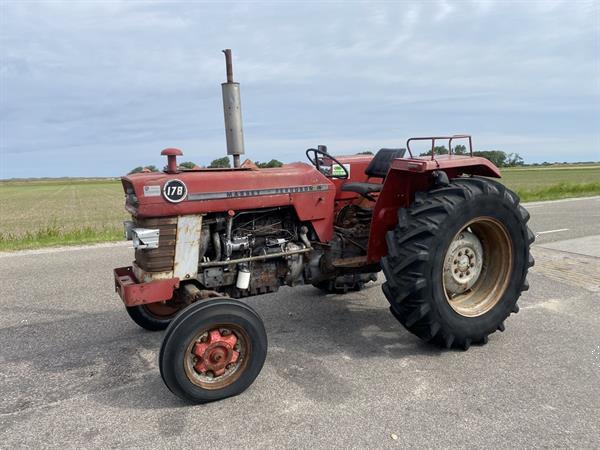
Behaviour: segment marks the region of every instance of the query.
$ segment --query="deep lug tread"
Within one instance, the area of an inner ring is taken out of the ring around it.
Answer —
[[[403,235],[398,239],[397,237],[395,244],[399,247],[403,246],[404,242],[411,240],[420,235],[428,234],[432,236],[434,235],[434,228],[430,224],[426,224],[416,229],[409,233]]]
[[[433,204],[426,204],[420,207],[413,209],[410,214],[413,216],[417,216],[417,215],[434,213],[438,212],[447,213],[448,211],[448,206],[443,203],[437,203]]]
[[[419,307],[414,310],[406,319],[405,326],[411,327],[426,316],[430,312],[431,308],[429,304],[423,302]]]
[[[394,258],[398,258],[399,256],[399,250],[397,246],[395,244],[395,235],[393,231],[389,231],[385,233],[385,238],[389,256]]]
[[[433,322],[430,326],[429,333],[429,337],[428,341],[431,340],[435,339],[441,327],[441,325],[437,322]]]
[[[447,349],[451,349],[455,339],[454,335],[450,334],[449,334],[444,337],[444,345]]]
[[[513,204],[515,207],[518,203],[518,201],[516,199],[514,194],[513,194],[508,190],[504,190],[504,197],[508,202]]]
[[[522,219],[526,224],[528,222],[530,218],[530,214],[523,206],[519,205],[518,209]]]
[[[382,259],[382,266],[387,266],[387,269],[383,269],[390,272],[391,274],[396,275],[401,272],[405,270],[412,265],[428,259],[429,255],[426,251],[419,251],[400,261],[400,263],[391,269],[390,268],[387,261],[387,257]]]
[[[406,288],[396,293],[395,298],[396,298],[396,302],[400,303],[410,295],[417,292],[425,287],[427,281],[423,278],[415,280],[413,285]],[[386,278],[387,280],[387,275]]]
[[[404,208],[399,209],[397,216],[398,218],[398,225],[399,229],[405,229],[408,225],[408,214],[406,209]]]

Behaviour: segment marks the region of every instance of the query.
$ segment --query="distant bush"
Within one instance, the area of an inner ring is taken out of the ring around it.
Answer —
[[[268,162],[262,163],[258,161],[255,162],[256,166],[260,168],[273,168],[280,167],[284,164],[282,162],[274,159],[273,159]]]
[[[208,167],[211,168],[231,168],[231,165],[229,157],[225,157],[219,158],[212,161]]]
[[[197,165],[197,164],[191,161],[187,161],[179,164],[179,168],[184,169],[194,169]]]
[[[127,173],[130,174],[140,173],[147,172],[157,172],[159,171],[157,167],[153,165],[143,167],[141,166],[136,167],[129,172]]]

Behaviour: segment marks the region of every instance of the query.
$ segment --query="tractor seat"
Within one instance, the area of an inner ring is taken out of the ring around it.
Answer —
[[[341,190],[346,191],[355,192],[363,196],[367,196],[370,193],[376,192],[380,192],[384,184],[377,183],[359,182],[351,182],[343,185]]]
[[[397,158],[402,158],[407,150],[405,149],[394,149],[382,148],[377,153],[366,168],[365,173],[369,178],[385,178],[390,168],[392,161]],[[341,189],[342,191],[349,192],[355,192],[370,200],[374,200],[374,198],[368,194],[375,192],[380,192],[384,184],[365,182],[350,182],[344,184]]]

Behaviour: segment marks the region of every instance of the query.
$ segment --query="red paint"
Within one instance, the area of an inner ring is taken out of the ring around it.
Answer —
[[[331,240],[333,229],[333,215],[335,191],[335,185],[311,165],[304,163],[291,163],[279,168],[263,169],[206,169],[180,172],[175,177],[186,184],[189,196],[197,192],[202,194],[265,189],[288,188],[294,186],[305,186],[326,185],[328,190],[318,191],[204,200],[185,200],[178,204],[169,203],[163,196],[143,197],[143,185],[157,185],[161,188],[172,176],[164,173],[142,174],[133,174],[122,179],[130,182],[134,188],[139,205],[135,208],[128,204],[127,209],[133,214],[144,218],[231,211],[292,205],[301,221],[311,221],[320,240],[325,242]]]
[[[432,159],[423,159],[419,158],[407,159],[397,159],[392,162],[391,170],[395,169],[403,171],[422,173],[430,172],[434,170],[444,170],[451,178],[460,174],[469,174],[486,176],[498,178],[501,177],[499,169],[487,159],[480,157],[474,157],[459,155],[442,155]]]
[[[132,267],[128,266],[114,269],[115,289],[127,307],[169,300],[173,297],[173,291],[179,287],[179,278],[166,279],[145,283],[139,283],[132,271]]]
[[[168,148],[161,151],[161,155],[166,156],[168,161],[167,164],[167,168],[166,173],[177,173],[178,169],[176,157],[181,155],[182,157],[183,153],[180,149],[174,148]]]

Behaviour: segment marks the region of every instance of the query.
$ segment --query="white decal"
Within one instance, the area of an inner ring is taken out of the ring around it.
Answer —
[[[156,197],[161,195],[161,192],[160,185],[145,185],[143,188],[143,195],[146,197]]]

